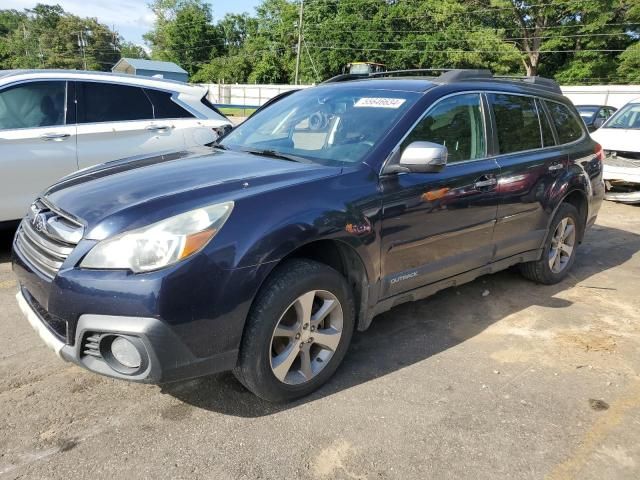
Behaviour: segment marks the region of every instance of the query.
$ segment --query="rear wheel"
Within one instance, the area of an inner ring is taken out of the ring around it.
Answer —
[[[565,278],[575,259],[578,242],[578,236],[581,226],[577,209],[571,204],[563,203],[558,209],[550,226],[543,250],[542,258],[537,261],[520,264],[521,273],[528,279],[544,284],[556,284]]]
[[[353,333],[355,312],[352,294],[343,276],[328,266],[309,260],[289,260],[276,270],[259,293],[250,313],[241,346],[238,365],[233,373],[248,389],[261,398],[271,401],[288,401],[309,394],[328,380],[340,364],[348,348]]]

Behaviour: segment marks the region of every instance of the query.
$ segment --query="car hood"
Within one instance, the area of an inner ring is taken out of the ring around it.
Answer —
[[[167,217],[209,204],[231,200],[235,201],[270,190],[339,174],[342,169],[269,158],[248,153],[199,148],[176,153],[136,157],[110,162],[82,170],[66,177],[46,191],[43,196],[46,201],[75,218],[85,225],[86,238],[99,240],[128,229],[149,224]]]
[[[600,128],[591,134],[592,138],[596,141],[606,150],[619,151],[640,152],[640,130],[634,129]]]

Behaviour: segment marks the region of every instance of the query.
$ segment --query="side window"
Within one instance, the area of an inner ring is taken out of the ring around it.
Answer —
[[[145,89],[145,92],[152,103],[153,107],[154,118],[158,119],[181,118],[192,118],[195,116],[173,101],[171,93],[150,89]]]
[[[142,88],[129,86],[95,82],[84,82],[81,84],[82,92],[81,99],[79,103],[79,123],[87,123],[110,122],[153,119],[153,108],[151,103]]]
[[[43,81],[41,82],[30,82],[8,88],[0,91],[0,130],[43,127],[65,125],[66,81]]]
[[[501,94],[489,94],[488,97],[493,110],[496,124],[500,155],[538,148],[542,147],[540,126],[534,98],[530,97]]]
[[[542,135],[543,143],[544,147],[552,146],[556,144],[553,134],[549,119],[543,107],[542,101],[536,98],[536,105],[538,110]]]
[[[403,142],[401,151],[411,143],[417,141],[427,141],[446,146],[448,150],[448,159],[450,163],[482,158],[486,156],[486,145],[484,124],[481,103],[481,98],[479,94],[461,94],[446,99],[438,103],[418,124]]]
[[[560,103],[545,100],[545,103],[552,117],[558,136],[559,142],[562,144],[569,143],[580,138],[583,133],[581,123],[566,106]]]
[[[597,118],[605,120],[608,118],[609,114],[608,115],[608,110],[604,108],[602,108],[598,111]]]

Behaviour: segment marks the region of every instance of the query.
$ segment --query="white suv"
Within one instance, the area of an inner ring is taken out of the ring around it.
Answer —
[[[100,163],[132,156],[181,150],[189,147],[209,144],[231,127],[231,122],[206,100],[206,90],[202,87],[155,78],[92,72],[53,70],[16,70],[0,72],[0,223],[21,218],[39,192],[62,177],[79,169]]]

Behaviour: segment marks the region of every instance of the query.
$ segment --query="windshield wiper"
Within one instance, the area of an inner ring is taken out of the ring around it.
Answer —
[[[299,156],[282,153],[274,150],[268,149],[261,149],[241,148],[240,150],[244,152],[256,155],[264,156],[291,161],[303,163],[312,163],[309,159]]]
[[[213,142],[208,145],[211,146],[213,148],[223,150],[229,150],[229,148],[224,145],[223,145],[216,141]]]

